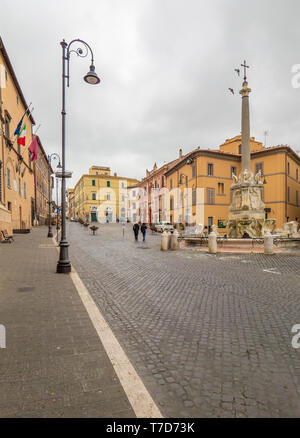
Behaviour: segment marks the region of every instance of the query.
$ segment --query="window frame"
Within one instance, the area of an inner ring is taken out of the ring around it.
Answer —
[[[214,205],[215,203],[215,188],[211,187],[207,187],[206,190],[206,203],[209,205]]]
[[[214,163],[208,162],[207,165],[207,176],[214,176]],[[210,174],[210,170],[211,168],[211,172]]]

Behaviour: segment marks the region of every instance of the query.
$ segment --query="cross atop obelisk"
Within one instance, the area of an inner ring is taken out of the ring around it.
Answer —
[[[242,67],[244,68],[244,81],[248,80],[247,79],[247,77],[246,73],[247,73],[246,69],[250,67],[248,66],[247,65],[245,60],[243,65],[242,63],[241,66]]]
[[[242,137],[242,173],[246,169],[251,172],[250,167],[250,127],[249,104],[249,94],[251,90],[248,86],[246,71],[248,67],[245,60],[244,63],[240,65],[244,68],[244,80],[242,88],[239,93],[242,95],[242,115],[241,119]]]

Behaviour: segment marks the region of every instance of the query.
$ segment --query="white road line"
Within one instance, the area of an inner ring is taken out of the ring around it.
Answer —
[[[72,267],[71,278],[84,305],[111,362],[131,405],[135,413],[138,418],[164,418],[134,368],[100,311],[73,266]]]
[[[280,275],[281,273],[276,271],[276,268],[271,268],[267,269],[263,269],[263,273],[264,272],[275,274],[279,274]]]

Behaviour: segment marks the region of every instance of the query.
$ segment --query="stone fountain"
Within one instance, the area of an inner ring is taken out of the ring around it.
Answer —
[[[228,237],[233,238],[254,238],[261,237],[269,230],[270,220],[266,224],[264,211],[265,205],[262,199],[262,192],[263,184],[260,180],[262,175],[260,171],[255,175],[252,173],[250,165],[250,128],[249,105],[249,94],[251,90],[248,86],[246,74],[247,63],[244,61],[244,81],[240,93],[242,97],[242,169],[239,177],[232,175],[234,182],[231,187],[231,201],[228,224]]]

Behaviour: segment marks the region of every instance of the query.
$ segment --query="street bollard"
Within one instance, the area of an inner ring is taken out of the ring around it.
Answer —
[[[179,246],[178,238],[179,234],[177,230],[175,229],[172,235],[171,236],[171,249],[174,250],[178,250]]]
[[[170,235],[167,231],[164,231],[161,236],[161,250],[165,251],[169,249],[169,245]]]
[[[274,254],[274,250],[273,237],[270,232],[267,232],[264,237],[264,253],[267,254]]]
[[[211,232],[209,235],[208,240],[208,247],[209,253],[214,254],[218,253],[217,252],[217,234],[215,232]]]

